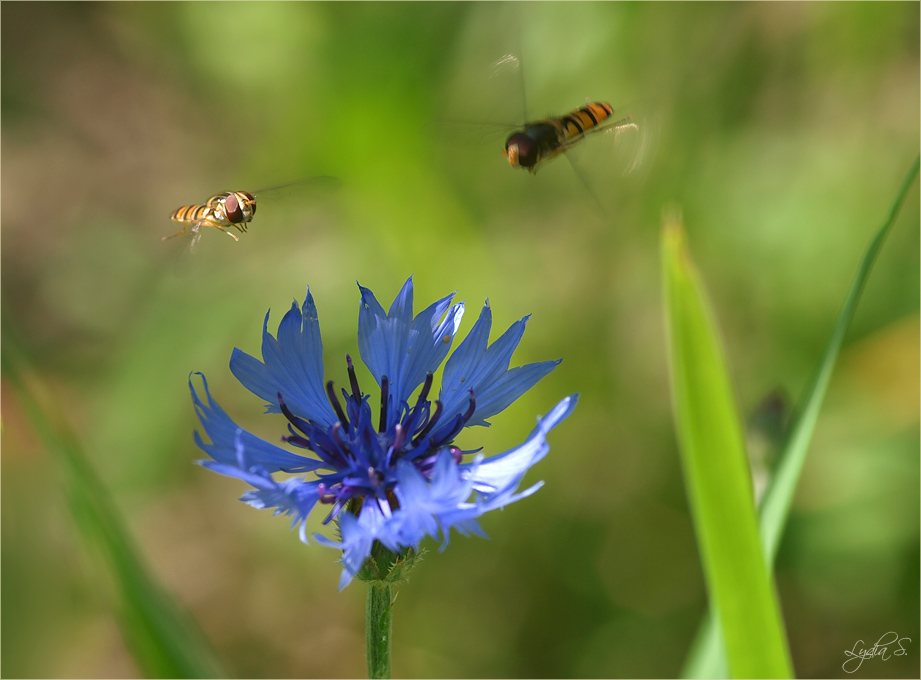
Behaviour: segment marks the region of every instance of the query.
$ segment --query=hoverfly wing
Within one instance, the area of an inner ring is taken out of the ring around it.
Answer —
[[[197,251],[197,246],[201,238],[202,234],[200,229],[201,225],[197,224],[191,228],[193,233],[191,240],[189,248],[189,252],[194,255]]]
[[[332,190],[338,184],[339,179],[329,176],[317,176],[275,185],[249,192],[260,203],[265,201],[272,202],[278,200]]]
[[[476,59],[464,62],[455,72],[449,75],[440,106],[429,126],[437,140],[448,145],[493,143],[526,122],[526,110],[524,98],[524,85],[521,61],[516,54],[508,52],[489,60]]]
[[[437,145],[452,148],[486,147],[494,151],[497,146],[500,148],[510,132],[516,128],[516,124],[493,122],[485,122],[447,119],[430,121],[425,124],[425,130],[430,140]]]
[[[525,123],[529,118],[524,76],[520,57],[511,53],[507,53],[491,64],[488,81],[490,89],[496,88],[503,93],[503,100],[507,100],[511,107],[520,109],[515,113],[521,124]]]

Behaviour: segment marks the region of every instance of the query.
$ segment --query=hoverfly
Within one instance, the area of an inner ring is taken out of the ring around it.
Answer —
[[[208,199],[205,204],[185,205],[173,211],[171,215],[172,221],[182,224],[183,228],[176,233],[162,238],[163,241],[182,235],[191,230],[193,234],[191,245],[193,249],[201,237],[201,227],[214,227],[239,242],[239,238],[231,229],[235,229],[241,233],[246,231],[256,212],[256,197],[266,193],[300,185],[322,179],[332,179],[323,177],[316,177],[253,192],[241,191],[219,193]]]
[[[608,102],[586,100],[584,105],[564,115],[551,115],[541,119],[528,114],[522,65],[518,56],[508,53],[489,65],[488,69],[461,67],[453,80],[452,91],[457,94],[445,98],[455,122],[436,123],[440,140],[458,139],[468,147],[488,143],[497,146],[503,141],[502,154],[511,166],[525,168],[533,175],[547,162],[564,154],[587,192],[604,213],[600,199],[592,187],[612,179],[614,174],[630,175],[646,162],[651,131],[648,108],[644,105],[630,107],[629,113],[615,110]],[[494,122],[475,122],[488,109]],[[472,90],[477,94],[473,97],[468,93]]]
[[[588,135],[599,132],[612,132],[616,135],[624,129],[636,130],[637,126],[629,115],[618,120],[608,120],[615,113],[608,102],[590,102],[586,100],[586,105],[563,116],[550,118],[523,124],[522,129],[508,136],[503,153],[512,167],[523,167],[534,175],[541,164],[563,153]]]
[[[193,232],[193,245],[200,237],[199,229],[203,226],[213,227],[232,237],[236,242],[240,239],[229,229],[234,228],[241,232],[245,232],[256,211],[255,194],[243,191],[223,192],[208,199],[206,203],[182,206],[171,213],[171,220],[184,225],[180,231],[172,235],[164,237],[160,240],[167,240],[184,234],[191,228]]]

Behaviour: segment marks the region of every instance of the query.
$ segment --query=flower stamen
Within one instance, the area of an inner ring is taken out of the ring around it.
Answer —
[[[348,354],[346,354],[346,358],[350,383],[352,392],[352,396],[355,401],[360,402],[362,397],[361,389],[360,390],[352,360]]]
[[[379,432],[382,433],[386,431],[387,427],[388,404],[389,396],[389,381],[386,375],[381,377],[381,408],[379,426]]]
[[[309,422],[294,415],[287,407],[283,399],[281,392],[277,392],[277,397],[280,408],[282,412],[292,425],[293,425],[305,435],[310,436],[311,426]]]
[[[443,410],[443,405],[440,399],[435,401],[435,409],[424,428],[414,437],[413,442],[414,446],[417,446],[422,439],[430,432],[439,419]]]
[[[339,421],[347,431],[349,428],[349,422],[346,415],[341,406],[338,399],[335,394],[334,387],[334,381],[331,380],[327,382],[326,387],[328,398],[337,415]]]
[[[470,419],[473,415],[476,409],[476,403],[474,390],[471,389],[469,393],[470,393],[470,398],[468,408],[463,417],[463,423],[466,424]]]

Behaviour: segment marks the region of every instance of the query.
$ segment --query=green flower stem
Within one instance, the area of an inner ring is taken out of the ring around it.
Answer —
[[[391,657],[391,640],[393,593],[393,584],[380,581],[369,581],[368,587],[366,615],[367,619],[366,626],[368,672],[370,679],[389,679],[391,675],[390,661]]]

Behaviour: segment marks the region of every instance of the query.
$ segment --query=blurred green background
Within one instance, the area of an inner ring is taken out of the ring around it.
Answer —
[[[491,540],[455,538],[444,554],[435,546],[400,593],[394,617],[394,675],[417,677],[646,677],[677,675],[706,603],[676,450],[666,367],[658,249],[661,210],[680,205],[719,321],[743,415],[779,386],[795,398],[813,372],[865,246],[885,216],[919,148],[919,3],[584,4],[6,3],[2,5],[2,279],[4,339],[19,337],[84,444],[153,571],[196,617],[232,675],[247,677],[364,676],[364,585],[337,592],[336,552],[299,542],[285,521],[235,501],[245,486],[197,467],[187,375],[203,370],[219,403],[243,426],[275,441],[283,428],[230,374],[227,365],[233,346],[258,355],[263,314],[272,308],[271,329],[309,284],[320,312],[328,378],[346,380],[344,353],[357,354],[358,279],[388,305],[407,276],[414,274],[417,309],[454,290],[467,302],[466,333],[488,295],[495,315],[494,337],[516,319],[534,313],[514,363],[564,357],[552,375],[460,444],[497,453],[520,442],[540,415],[568,393],[583,394],[575,414],[550,436],[552,452],[527,478],[548,482],[537,495],[482,520]],[[843,677],[844,650],[893,630],[911,639],[907,656],[867,660],[854,677],[917,677],[919,668],[919,204],[916,184],[871,278],[828,394],[777,563],[777,581],[796,669],[801,677]],[[73,530],[56,467],[32,431],[15,392],[4,381],[2,448],[2,675],[6,677],[121,677],[139,674],[119,635],[110,578]],[[633,105],[648,138],[640,170],[624,177],[602,139],[572,149],[576,168],[558,158],[532,177],[504,162],[501,135],[463,133],[465,123],[517,123],[576,108],[587,98]],[[239,244],[211,229],[190,257],[187,239],[159,240],[175,231],[169,212],[224,190],[251,190],[317,175],[337,176],[337,185],[264,204]],[[519,85],[489,81],[489,64],[509,52],[522,55]]]

